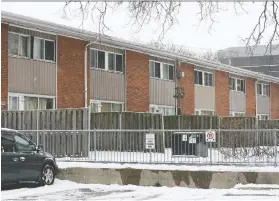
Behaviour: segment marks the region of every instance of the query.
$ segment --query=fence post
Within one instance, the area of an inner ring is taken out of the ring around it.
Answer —
[[[275,164],[274,164],[276,168],[277,166],[277,133],[276,129],[273,131],[274,135],[274,144],[275,148],[274,146],[275,150],[274,148],[275,152],[274,150],[275,155],[274,153],[275,157]]]
[[[165,136],[164,125],[164,116],[162,113],[161,115],[162,119],[161,117],[162,121],[162,125],[163,137],[162,135],[163,139],[163,151],[165,157]],[[165,158],[164,156],[164,161],[165,163]]]
[[[218,142],[218,163],[220,162],[219,159],[220,149],[220,145],[221,141],[220,143],[221,139],[221,118],[219,115],[218,122],[218,140],[217,138]]]
[[[120,130],[119,134],[117,132],[117,135],[119,135],[119,146],[120,152],[122,151],[122,131],[121,133],[122,127],[122,113],[119,113],[119,130]],[[120,162],[121,160],[121,153],[120,154]]]
[[[91,144],[91,138],[90,134],[91,124],[91,106],[90,104],[87,108],[88,116],[88,127],[87,125],[88,129],[88,158],[91,159],[91,156],[90,152],[91,154],[91,148],[90,150]]]
[[[97,160],[96,155],[96,137],[97,139],[96,134],[96,128],[94,128],[94,136],[93,137],[94,141],[93,145],[94,143],[94,162],[98,161]]]
[[[37,134],[37,138],[36,143],[37,141],[37,147],[39,144],[39,111],[37,108],[36,118],[36,122]]]

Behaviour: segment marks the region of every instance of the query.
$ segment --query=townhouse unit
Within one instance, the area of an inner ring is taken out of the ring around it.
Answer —
[[[147,46],[135,44],[121,39],[104,36],[90,32],[11,13],[2,12],[1,21],[1,96],[2,109],[13,110],[49,109],[62,108],[78,108],[91,106],[92,112],[105,111],[161,112],[165,115],[174,115],[179,107],[182,114],[210,115],[214,114],[222,116],[257,116],[261,119],[279,119],[279,78],[215,62],[188,57]],[[178,86],[184,91],[182,98],[175,98]]]

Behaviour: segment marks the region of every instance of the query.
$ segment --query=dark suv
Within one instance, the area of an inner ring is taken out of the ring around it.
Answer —
[[[32,181],[37,183],[40,185],[51,185],[54,183],[55,177],[58,171],[58,167],[54,157],[48,153],[43,151],[43,147],[35,144],[24,135],[14,130],[9,129],[1,128],[1,144],[2,148],[1,159],[1,183],[3,184],[23,182],[28,182]]]

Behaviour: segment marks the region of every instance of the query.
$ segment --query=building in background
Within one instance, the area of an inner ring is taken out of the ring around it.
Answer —
[[[245,46],[243,47],[232,47],[222,50],[218,51],[218,57],[221,62],[227,64],[249,70],[262,73],[273,76],[279,77],[279,49],[278,45],[276,45],[272,46],[271,50],[264,45],[260,45],[251,50]]]
[[[104,36],[99,41],[99,34],[6,12],[2,12],[1,19],[1,95],[2,109],[15,110],[26,110],[66,108],[79,108],[91,106],[92,112],[111,111],[156,112],[171,116],[177,112],[178,105],[182,114],[233,116],[257,116],[261,119],[279,119],[279,78],[216,62],[193,58],[157,49],[153,47],[135,44],[131,42],[112,37]],[[183,90],[183,98],[179,101],[175,97],[177,87]]]

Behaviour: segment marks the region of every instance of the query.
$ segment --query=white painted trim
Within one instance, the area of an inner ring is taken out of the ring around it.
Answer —
[[[194,69],[194,85],[196,85],[206,87],[215,87],[215,82],[214,82],[215,80],[214,73],[207,71],[196,69]],[[195,71],[197,72],[201,72],[202,74],[202,79],[203,83],[201,84],[196,84],[195,81]],[[212,76],[212,86],[205,85],[205,73],[213,75]]]
[[[257,67],[255,68],[262,67],[274,67],[279,66],[279,64],[270,64],[272,65],[265,64],[267,65],[263,65],[249,66],[239,66],[237,67],[246,68],[250,68]],[[275,56],[274,54],[273,56]]]
[[[246,87],[247,87],[246,82],[246,80],[244,79],[231,76],[229,76],[229,86],[230,88],[230,78],[233,79],[234,79],[235,85],[235,89],[230,89],[229,87],[230,92],[231,91],[243,93],[245,94],[247,90]],[[244,91],[238,91],[237,88],[237,80],[243,81],[244,83]]]
[[[265,97],[269,97],[270,95],[270,85],[265,83],[258,82],[256,86],[257,86],[256,89],[257,95]],[[268,93],[268,95],[264,94],[264,89],[263,91],[264,87],[264,86],[268,86],[269,95]],[[258,93],[258,85],[261,85],[261,92],[263,93],[259,94]]]
[[[171,81],[174,82],[176,74],[175,73],[175,66],[172,64],[167,63],[159,61],[154,60],[150,60],[149,58],[149,78],[161,80]],[[150,62],[153,62],[154,64],[154,74],[155,72],[155,63],[159,63],[160,65],[160,78],[156,77],[152,77],[150,74]],[[168,66],[168,67],[171,66],[173,67],[173,80],[169,79],[164,79],[163,76],[163,71],[164,73],[163,68],[164,64]]]
[[[46,58],[45,45],[45,41],[49,41],[54,43],[55,44],[55,40],[47,39],[39,37],[34,36],[34,41],[32,51],[33,49],[33,58],[34,60],[43,61],[56,63],[57,61],[57,59],[55,57],[55,52],[56,52],[54,49],[54,56],[53,54],[54,58],[54,62],[53,60],[47,60]],[[44,54],[43,52],[44,56],[44,59],[42,59],[34,58],[34,49],[35,39],[42,40],[44,41]],[[55,49],[55,45],[54,46]]]
[[[163,105],[154,104],[150,104],[149,107],[157,107],[170,108],[175,108],[175,106]]]
[[[263,116],[267,116],[267,120],[271,119],[270,118],[270,114],[257,114],[256,116],[258,120],[263,120],[262,117]],[[260,117],[260,118],[259,119],[259,117]]]
[[[37,29],[25,27],[25,26],[18,25],[11,23],[6,23],[10,26],[20,28],[33,31],[39,32],[47,34],[54,36],[58,35],[57,34],[53,32],[49,32]],[[1,23],[3,23],[2,21]]]
[[[19,45],[20,41],[19,37],[20,38],[19,36],[27,37],[29,40],[28,48],[27,52],[28,50],[27,54],[28,56],[24,56],[9,54],[9,50],[8,52],[8,56],[22,58],[26,59],[30,59],[31,57],[31,36],[26,34],[19,33],[10,31],[8,31],[8,36],[9,34],[9,33],[14,35],[18,35],[18,54],[19,52]],[[9,41],[8,43],[8,51],[9,49]],[[29,55],[28,54],[29,51]]]
[[[230,111],[230,116],[236,117],[235,116],[235,114],[242,114],[244,117],[246,114],[246,112],[240,111]]]
[[[118,104],[122,105],[121,108],[123,112],[124,110],[124,102],[114,101],[102,100],[90,99],[90,105],[94,103],[100,105],[102,104],[100,103],[105,103]],[[97,106],[99,107],[101,106]],[[97,108],[99,109],[101,108]],[[98,112],[100,112],[99,110]]]

